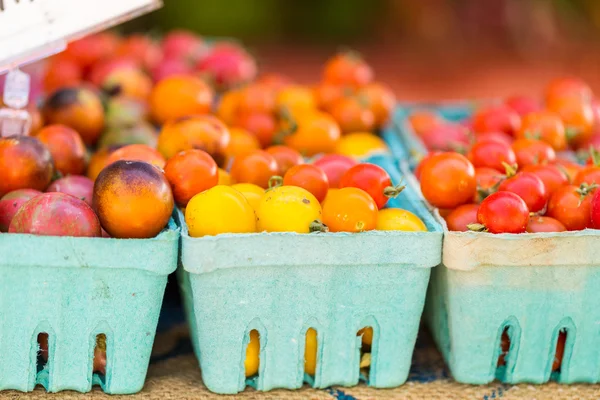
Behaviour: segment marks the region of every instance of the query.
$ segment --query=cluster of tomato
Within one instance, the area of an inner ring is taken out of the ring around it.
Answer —
[[[427,111],[417,112],[410,116],[410,121],[415,132],[431,152],[421,160],[415,172],[419,179],[424,197],[444,215],[449,229],[454,231],[485,230],[492,233],[555,232],[600,228],[600,191],[596,190],[600,180],[600,102],[596,99],[588,85],[578,79],[566,78],[553,81],[547,86],[544,102],[525,96],[512,97],[499,104],[488,105],[478,109],[470,119],[457,123],[444,120],[436,114]]]

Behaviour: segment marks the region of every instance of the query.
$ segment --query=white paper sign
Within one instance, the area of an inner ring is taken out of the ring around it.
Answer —
[[[0,0],[0,72],[18,64],[25,63],[61,50],[61,46],[67,41],[75,39],[89,33],[104,29],[155,9],[162,5],[162,0]]]

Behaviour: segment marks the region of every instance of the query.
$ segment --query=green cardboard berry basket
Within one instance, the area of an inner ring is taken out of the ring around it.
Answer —
[[[0,390],[32,391],[38,383],[51,393],[66,390],[89,392],[94,384],[99,384],[107,394],[128,394],[140,391],[144,384],[168,274],[176,270],[178,253],[179,229],[172,218],[167,228],[153,239],[124,239],[53,237],[16,234],[0,234],[0,376]],[[98,334],[106,335],[107,356],[106,375],[92,374],[93,356]],[[40,360],[38,338],[39,333],[48,334],[48,361]]]
[[[356,332],[365,327],[372,327],[374,332],[368,385],[379,388],[397,387],[407,380],[431,268],[439,264],[442,236],[440,228],[415,194],[407,190],[390,204],[415,212],[427,225],[429,232],[390,232],[374,231],[357,234],[337,233],[294,234],[290,233],[226,234],[211,237],[193,238],[188,235],[183,216],[179,215],[182,231],[181,262],[178,272],[195,352],[201,367],[204,384],[212,391],[218,393],[239,393],[248,385],[264,391],[277,388],[298,389],[306,382],[319,389],[333,385],[352,386],[359,382],[361,338]],[[258,376],[246,379],[244,370],[245,350],[249,341],[249,332],[255,328],[260,333],[260,364]],[[306,331],[310,328],[316,329],[318,344],[317,369],[314,377],[304,376],[304,348]],[[390,156],[371,160],[389,170],[395,183],[401,179]]]
[[[440,217],[444,230],[442,265],[434,269],[428,291],[424,316],[455,380],[463,383],[485,384],[497,379],[506,383],[542,383],[552,380],[562,383],[600,383],[600,245],[600,230],[589,230],[571,232],[528,234],[494,234],[470,232],[450,232]],[[385,138],[400,148],[405,143],[414,143],[404,149],[403,157],[410,153],[407,148],[423,148],[405,119],[411,111],[423,107],[419,105],[410,105],[397,114],[396,126],[400,128],[395,134],[390,134]],[[446,118],[456,120],[470,115],[471,108],[458,105],[440,105],[436,110]],[[567,333],[562,362],[558,371],[552,371],[559,332]],[[410,160],[404,159],[402,169],[409,185],[419,193],[419,184],[410,172]],[[510,338],[510,346],[503,365],[498,366],[503,331]],[[431,211],[439,217],[436,209]]]

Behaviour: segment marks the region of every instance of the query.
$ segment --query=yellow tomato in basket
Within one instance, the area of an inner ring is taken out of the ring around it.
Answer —
[[[244,196],[248,201],[254,210],[256,211],[261,200],[265,193],[264,189],[257,185],[249,183],[239,183],[231,186],[233,188],[237,190],[244,195]]]
[[[277,106],[280,110],[285,109],[295,115],[296,112],[302,112],[308,110],[316,110],[316,103],[313,92],[310,88],[298,85],[291,85],[281,90],[277,96]]]
[[[305,346],[305,352],[304,357],[305,363],[305,367],[304,371],[308,374],[314,376],[316,372],[317,358],[317,347],[318,349],[317,332],[313,328],[309,328],[306,333]]]
[[[256,218],[254,210],[242,193],[229,186],[218,185],[210,189],[196,195],[191,199],[186,208],[185,215],[185,220],[188,226],[189,235],[193,237],[200,237],[208,235],[216,235],[224,233],[251,233],[256,231]]]
[[[259,372],[260,356],[260,338],[257,330],[251,330],[250,333],[250,340],[248,344],[246,349],[245,368],[245,376],[248,377],[255,375]]]
[[[384,154],[389,152],[387,145],[383,139],[372,133],[368,132],[355,132],[343,136],[336,144],[334,149],[334,153],[348,156],[357,159],[363,159],[376,154]]]
[[[378,211],[378,216],[376,230],[391,231],[393,230],[398,231],[427,231],[427,227],[419,217],[407,210],[395,208],[386,208]]]
[[[321,206],[316,198],[309,192],[302,188],[294,186],[281,186],[268,190],[261,200],[259,204],[257,212],[258,224],[258,231],[277,232],[286,232],[309,233],[315,221],[320,221],[322,212]]]

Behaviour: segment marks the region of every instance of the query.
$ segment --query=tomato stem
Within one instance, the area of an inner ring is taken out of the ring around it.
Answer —
[[[513,176],[517,173],[518,167],[518,165],[516,164],[511,165],[503,161],[502,164],[504,166],[506,175],[506,178],[509,178]]]
[[[399,184],[398,185],[385,187],[383,192],[386,197],[391,198],[396,198],[406,187],[405,185]]]
[[[320,232],[325,233],[329,231],[328,227],[320,221],[319,220],[315,220],[309,224],[309,232],[313,233],[316,232]]]
[[[598,167],[599,165],[600,167],[600,153],[597,149],[592,146],[590,146],[590,151],[589,149],[591,159],[594,166]]]
[[[486,227],[484,225],[477,223],[473,223],[475,224],[468,224],[467,227],[470,231],[479,232],[486,232],[488,231]]]
[[[270,178],[268,182],[268,187],[267,191],[278,187],[283,186],[283,177],[275,175]]]

